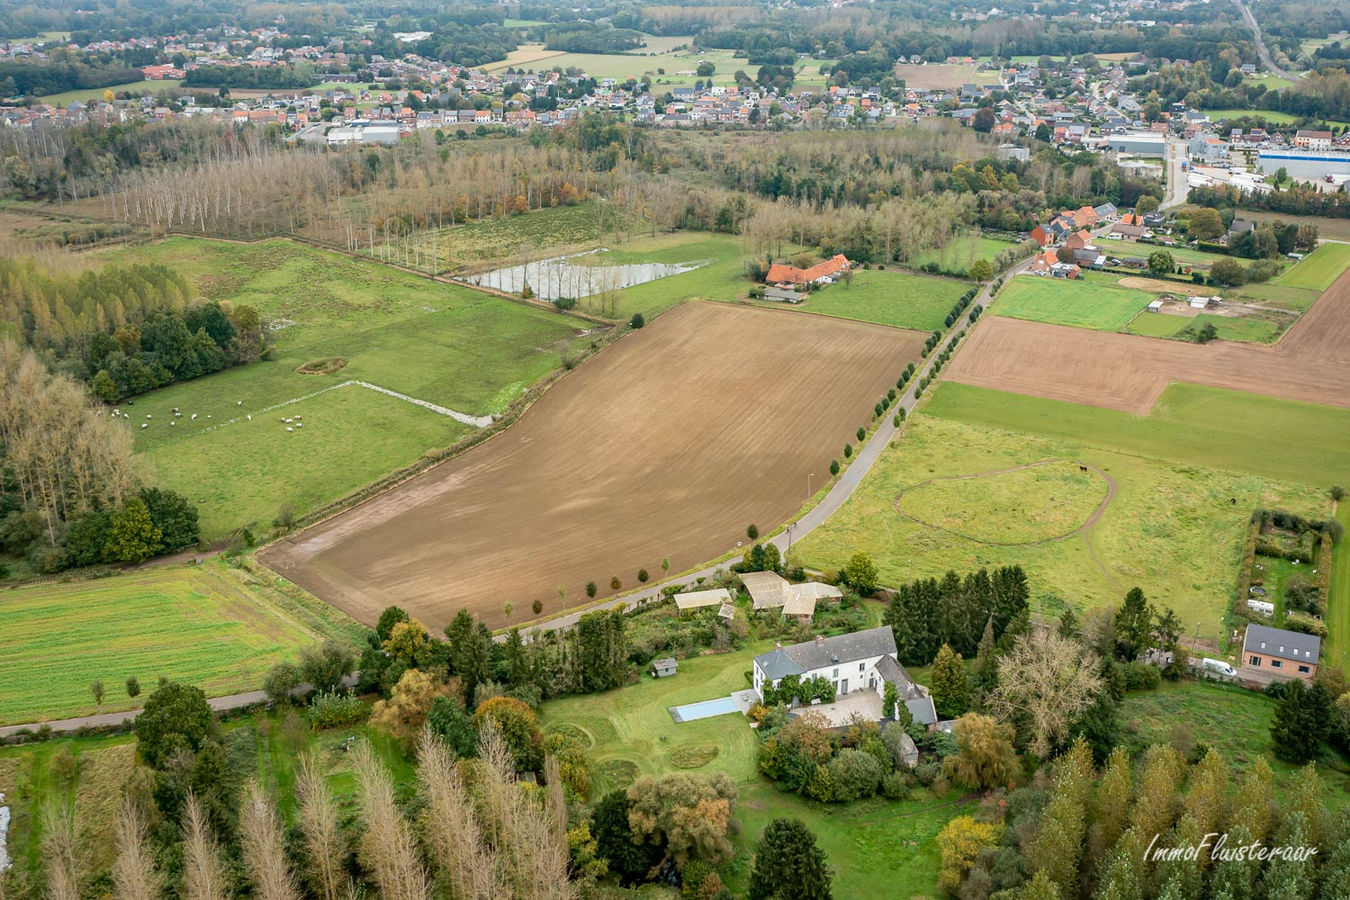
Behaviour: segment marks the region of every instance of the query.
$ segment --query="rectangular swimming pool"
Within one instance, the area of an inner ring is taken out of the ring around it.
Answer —
[[[675,723],[681,723],[740,711],[735,701],[731,696],[701,702],[668,708]]]

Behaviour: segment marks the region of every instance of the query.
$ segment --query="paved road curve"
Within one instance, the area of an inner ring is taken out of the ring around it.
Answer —
[[[1289,73],[1276,65],[1264,42],[1260,26],[1247,5],[1241,0],[1235,0],[1247,27],[1252,31],[1259,59],[1268,71],[1275,76],[1291,80],[1297,80],[1298,76]]]

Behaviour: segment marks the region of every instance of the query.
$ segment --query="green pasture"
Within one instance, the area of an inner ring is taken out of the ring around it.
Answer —
[[[1344,539],[1334,548],[1331,587],[1326,619],[1328,627],[1328,636],[1324,649],[1325,662],[1344,668],[1347,660],[1347,652],[1350,648],[1350,539]],[[1350,532],[1350,502],[1343,500],[1338,504],[1337,518]]]
[[[246,245],[185,237],[107,253],[108,261],[160,262],[180,270],[210,299],[255,306],[275,329],[276,347],[270,359],[155,391],[122,406],[139,451],[153,461],[163,484],[199,502],[204,536],[213,540],[248,522],[270,523],[284,502],[298,515],[417,460],[426,450],[448,446],[471,429],[450,417],[362,386],[336,387],[355,380],[474,416],[501,413],[525,388],[556,367],[579,320],[454,285],[434,283],[384,265],[277,239]],[[330,375],[304,375],[296,370],[305,363],[337,356],[348,364]],[[281,418],[302,416],[303,425],[290,433]]]
[[[952,383],[943,382],[925,409],[926,414],[981,426],[1063,440],[1184,465],[1202,460],[1210,468],[1285,482],[1296,482],[1322,490],[1333,483],[1350,484],[1350,446],[1343,437],[1350,432],[1350,410],[1198,385],[1174,383],[1165,390],[1148,416]]]
[[[1288,287],[1324,291],[1330,287],[1350,265],[1350,245],[1335,243],[1324,243],[1311,254],[1272,280],[1274,284]]]
[[[103,100],[105,91],[111,91],[115,94],[122,92],[129,92],[133,94],[147,94],[156,95],[162,91],[178,88],[181,84],[181,80],[165,79],[163,80],[144,80],[119,84],[101,88],[79,89],[38,97],[40,102],[57,107],[64,107],[73,102],[87,103],[92,100]]]
[[[833,285],[810,293],[807,300],[794,308],[809,312],[928,332],[943,329],[945,317],[971,284],[958,280],[891,270],[867,269],[856,271],[849,282]],[[770,301],[766,305],[783,305]]]
[[[915,268],[923,268],[935,264],[940,271],[960,275],[964,275],[975,261],[982,258],[988,260],[992,265],[997,254],[1016,245],[1006,241],[985,237],[979,234],[973,233],[956,236],[943,247],[927,250],[911,259],[907,264]]]
[[[617,291],[608,297],[594,296],[580,300],[578,308],[625,321],[639,311],[647,318],[689,299],[731,301],[742,297],[751,285],[745,277],[740,246],[734,238],[695,232],[677,232],[673,234],[649,236],[634,236],[631,241],[616,245],[616,250],[601,256],[600,263],[625,264],[639,262],[668,263],[702,263],[699,268]]]
[[[0,614],[5,636],[0,646],[0,723],[12,724],[130,709],[145,701],[126,696],[125,679],[135,674],[147,694],[161,676],[195,683],[212,696],[257,689],[266,670],[276,661],[295,654],[299,647],[333,635],[353,642],[360,628],[343,614],[317,601],[292,597],[242,571],[215,560],[196,565],[162,566],[108,578],[27,586],[0,592]],[[102,707],[95,704],[88,685],[102,679],[107,690]]]
[[[1264,283],[1253,283],[1226,290],[1225,295],[1233,299],[1252,302],[1297,312],[1303,312],[1310,308],[1320,296],[1320,290],[1305,289],[1268,282]]]
[[[1235,119],[1245,117],[1260,118],[1271,124],[1284,125],[1291,124],[1302,119],[1304,117],[1281,111],[1227,108],[1229,109],[1213,109],[1203,110],[1212,122],[1220,122],[1227,119]],[[1255,83],[1258,79],[1249,77],[1246,81]],[[1283,81],[1271,77],[1270,81]]]
[[[1133,319],[1125,330],[1129,333],[1145,336],[1188,339],[1189,334],[1196,332],[1207,324],[1213,324],[1220,339],[1256,343],[1272,343],[1296,320],[1292,317],[1279,314],[1232,317],[1203,313],[1193,317],[1144,313]]]
[[[1242,451],[1259,467],[1256,472],[1225,470],[1223,453],[1201,450],[1166,455],[1168,435],[1143,418],[1065,404],[1045,408],[1014,395],[943,382],[922,414],[908,422],[903,439],[890,446],[847,504],[825,524],[793,546],[797,561],[817,569],[838,568],[857,550],[867,551],[878,564],[883,584],[895,586],[909,578],[1018,563],[1025,567],[1037,598],[1049,607],[1065,600],[1094,607],[1115,603],[1132,587],[1139,586],[1157,603],[1173,608],[1186,622],[1203,622],[1204,633],[1217,638],[1220,619],[1228,607],[1249,514],[1255,507],[1284,508],[1322,517],[1326,510],[1325,474],[1311,484],[1279,480],[1307,452],[1270,464],[1274,447]],[[1038,493],[1000,471],[1049,460],[1073,463],[1061,483]],[[1077,471],[1077,462],[1095,465],[1117,483],[1118,491],[1095,524],[1063,540],[1029,543],[1086,523],[1095,499],[1102,497],[1099,475]],[[916,522],[906,494],[931,479],[984,475],[943,484],[943,496],[928,504],[927,515]],[[1177,442],[1214,440],[1202,429],[1188,424],[1175,428]],[[1340,458],[1350,457],[1350,452],[1325,434],[1320,441]],[[1242,420],[1222,418],[1230,436],[1237,437]],[[1205,420],[1182,407],[1182,420]],[[1287,431],[1289,444],[1299,442],[1302,434]]]
[[[1154,299],[1154,295],[1144,291],[1117,287],[1104,278],[1091,278],[1079,280],[1026,275],[1014,277],[1005,285],[991,311],[994,315],[1106,331],[1120,331]]]
[[[963,811],[959,790],[940,798],[917,790],[914,799],[894,803],[880,798],[853,804],[821,804],[779,791],[756,771],[757,740],[746,718],[735,713],[675,725],[667,708],[720,697],[749,686],[744,676],[754,656],[773,647],[767,640],[730,653],[681,659],[677,676],[658,680],[644,674],[638,683],[602,694],[565,697],[545,703],[540,717],[543,730],[563,729],[582,736],[589,745],[594,800],[610,790],[625,787],[636,777],[686,771],[696,774],[726,773],[736,783],[739,794],[734,815],[742,827],[735,839],[737,862],[733,864],[732,888],[740,890],[749,876],[749,854],[763,829],[776,816],[795,816],[808,824],[835,869],[834,890],[838,897],[935,895],[939,861],[935,837],[945,823]],[[709,762],[689,771],[676,765],[680,750],[715,748],[716,754]]]

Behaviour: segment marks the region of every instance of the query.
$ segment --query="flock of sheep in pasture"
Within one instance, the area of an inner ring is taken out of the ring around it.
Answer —
[[[292,417],[281,417],[281,423],[286,426],[285,431],[292,434],[296,429],[303,427],[302,416],[297,415]],[[171,410],[173,419],[169,423],[170,428],[176,426],[176,420],[184,415],[177,406]],[[129,420],[133,417],[128,413],[122,413],[119,407],[111,410],[112,417]],[[191,413],[188,421],[195,421],[200,415],[196,413]],[[152,424],[148,421],[140,424],[140,429],[146,429]],[[253,418],[251,414],[245,414],[246,420],[251,422]],[[153,414],[146,414],[145,418],[153,421]],[[237,407],[242,407],[243,400],[235,402]],[[211,419],[213,415],[207,414],[205,419]]]

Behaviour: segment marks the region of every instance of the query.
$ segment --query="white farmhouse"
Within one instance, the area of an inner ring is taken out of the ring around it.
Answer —
[[[818,637],[811,641],[786,647],[779,645],[773,650],[756,657],[753,664],[753,689],[762,699],[764,684],[777,688],[784,677],[795,675],[803,680],[819,676],[831,682],[840,697],[854,691],[872,691],[884,698],[885,682],[893,683],[916,723],[926,725],[937,723],[935,708],[927,690],[915,682],[898,661],[893,631],[889,625],[828,638]]]

